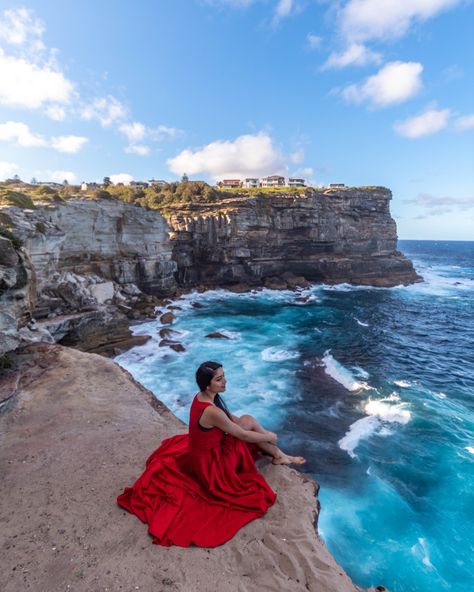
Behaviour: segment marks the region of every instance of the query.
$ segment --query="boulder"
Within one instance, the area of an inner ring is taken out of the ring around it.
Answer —
[[[175,316],[172,312],[167,312],[160,316],[160,319],[159,319],[162,324],[172,324],[174,321],[176,317]]]
[[[109,281],[92,285],[90,289],[91,294],[96,301],[100,304],[103,304],[107,301],[112,299],[114,295],[114,286],[113,282]]]
[[[277,290],[282,290],[287,289],[287,282],[283,279],[279,277],[275,276],[271,276],[273,277],[268,277],[264,279],[264,283],[265,287],[270,289]]]
[[[230,339],[229,337],[221,333],[216,331],[206,335],[205,337],[207,338],[220,339]]]
[[[182,352],[186,351],[184,347],[181,343],[172,340],[166,339],[162,339],[159,344],[159,347],[169,347],[175,351],[178,352]]]

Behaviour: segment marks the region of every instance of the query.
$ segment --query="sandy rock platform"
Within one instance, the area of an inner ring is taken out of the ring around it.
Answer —
[[[162,547],[152,544],[145,525],[116,505],[115,497],[141,473],[146,459],[165,437],[186,431],[186,426],[127,373],[110,360],[57,345],[36,344],[20,351],[18,380],[8,379],[17,391],[0,410],[0,591],[5,592],[97,592],[101,591],[186,592],[355,592],[359,590],[336,563],[314,531],[314,521],[317,511],[315,484],[293,469],[273,466],[261,460],[260,469],[279,497],[263,519],[248,524],[228,543],[215,549]]]

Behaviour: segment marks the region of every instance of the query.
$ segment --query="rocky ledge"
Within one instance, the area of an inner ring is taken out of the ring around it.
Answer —
[[[259,468],[278,495],[278,501],[263,518],[247,525],[228,543],[216,549],[164,547],[152,545],[144,525],[116,505],[115,497],[141,473],[147,456],[167,437],[186,431],[186,426],[125,371],[106,358],[53,344],[35,344],[16,351],[17,370],[0,379],[0,400],[7,401],[0,408],[0,507],[2,571],[2,592],[25,590],[56,592],[73,591],[164,590],[171,592],[255,592],[264,590],[270,592],[355,592],[359,591],[329,553],[315,529],[319,510],[316,483],[293,469],[263,462]]]

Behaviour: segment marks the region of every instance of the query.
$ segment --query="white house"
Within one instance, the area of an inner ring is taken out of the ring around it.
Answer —
[[[243,186],[247,188],[256,188],[260,186],[260,182],[258,178],[246,178],[244,181]]]
[[[168,184],[169,183],[164,180],[157,180],[153,178],[154,179],[149,180],[148,182],[150,186],[160,186],[160,187],[168,185]]]
[[[148,187],[148,183],[147,182],[139,181],[131,181],[130,184],[130,186],[136,189],[145,189]]]
[[[272,187],[285,186],[285,177],[277,175],[271,175],[273,176],[263,177],[261,180],[261,186],[264,187]]]
[[[305,187],[305,179],[299,178],[289,178],[288,181],[288,186],[293,187]]]
[[[100,187],[98,183],[92,182],[91,183],[83,182],[81,185],[81,191],[85,191],[97,189]]]

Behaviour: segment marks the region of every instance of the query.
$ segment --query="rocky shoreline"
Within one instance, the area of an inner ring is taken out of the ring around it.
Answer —
[[[164,438],[185,431],[186,427],[159,401],[124,370],[106,358],[53,344],[31,344],[16,351],[14,355],[16,367],[0,379],[0,399],[6,401],[0,408],[0,507],[2,566],[0,577],[2,592],[32,589],[36,592],[165,590],[171,592],[208,592],[212,590],[248,592],[290,590],[294,592],[360,592],[330,555],[316,530],[319,507],[316,483],[291,468],[272,465],[263,459],[258,466],[279,497],[276,504],[263,519],[250,523],[229,542],[215,549],[163,547],[152,545],[144,525],[116,505],[115,498],[141,471],[146,458]]]
[[[9,205],[0,207],[0,357],[27,342],[54,342],[112,355],[137,342],[128,329],[129,320],[138,320],[166,312],[169,300],[189,291],[223,288],[238,292],[265,287],[273,289],[297,289],[315,282],[332,284],[341,282],[384,287],[411,283],[420,280],[411,262],[396,250],[396,225],[389,213],[390,191],[383,187],[317,191],[313,189],[302,195],[285,194],[229,199],[213,204],[183,204],[160,212],[113,200],[71,199],[65,202],[37,204],[32,211]]]

